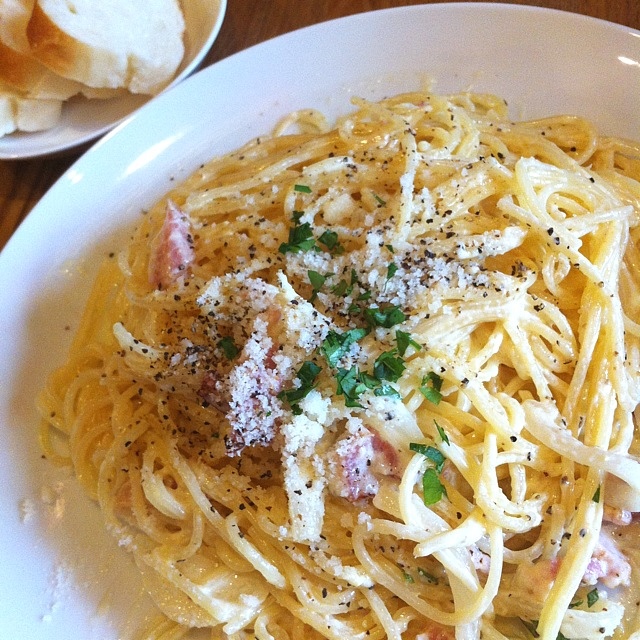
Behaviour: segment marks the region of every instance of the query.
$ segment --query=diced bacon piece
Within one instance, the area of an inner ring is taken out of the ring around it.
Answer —
[[[165,219],[159,232],[152,242],[148,272],[149,282],[157,288],[163,290],[175,283],[180,276],[184,274],[195,259],[190,219],[187,214],[172,201],[168,199],[165,210]]]
[[[619,526],[625,526],[631,524],[633,517],[632,512],[624,509],[622,509],[605,504],[603,511],[603,521]]]
[[[429,628],[425,631],[415,636],[416,640],[455,640],[455,634],[454,630],[449,628],[438,625],[435,623],[429,623]]]
[[[329,467],[329,488],[333,494],[353,502],[376,494],[379,487],[378,482],[371,470],[374,454],[373,437],[370,432],[365,431],[360,434],[353,434],[339,440],[327,456]]]
[[[222,413],[226,413],[229,409],[229,403],[228,392],[225,388],[224,382],[219,374],[214,370],[208,370],[204,374],[200,388],[197,394],[206,402]]]
[[[631,568],[627,559],[618,548],[610,534],[603,529],[600,534],[599,540],[595,548],[582,580],[584,584],[593,585],[599,582],[609,588],[614,588],[623,585],[628,585],[630,581]]]
[[[397,450],[387,441],[382,438],[375,432],[373,435],[373,448],[375,453],[372,465],[372,469],[376,474],[392,476],[397,474],[400,462]]]
[[[339,439],[327,456],[329,468],[329,489],[336,496],[343,497],[352,502],[375,495],[380,487],[376,475],[393,475],[397,473],[399,460],[397,451],[377,434],[372,433],[364,428],[358,432]]]
[[[512,587],[514,593],[538,603],[543,603],[550,591],[557,576],[560,565],[560,558],[553,558],[551,559],[539,559],[535,563],[527,564],[519,564],[516,570]]]

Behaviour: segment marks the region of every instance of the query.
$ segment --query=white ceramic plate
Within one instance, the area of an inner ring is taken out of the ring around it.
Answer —
[[[508,100],[515,118],[573,112],[593,119],[604,132],[640,139],[640,33],[627,28],[566,13],[502,4],[459,3],[417,6],[359,15],[298,31],[243,51],[201,72],[158,97],[102,139],[69,170],[32,211],[0,256],[0,518],[0,637],[56,640],[125,638],[146,618],[148,605],[132,562],[103,529],[100,515],[67,472],[56,471],[40,457],[34,399],[49,372],[64,357],[98,261],[118,244],[141,211],[210,156],[229,150],[256,135],[269,131],[279,117],[295,108],[318,107],[333,115],[348,109],[351,95],[373,98],[420,87],[430,78],[440,92],[468,89],[498,93]]]
[[[0,160],[23,159],[57,154],[69,151],[93,141],[111,129],[119,122],[152,99],[150,96],[127,94],[123,96],[106,100],[91,100],[81,97],[75,97],[64,104],[60,122],[55,127],[41,132],[27,133],[20,132],[0,137]],[[226,0],[187,0],[182,2],[185,21],[185,53],[175,77],[167,88],[173,87],[190,75],[199,65],[217,37],[222,24],[226,8]]]

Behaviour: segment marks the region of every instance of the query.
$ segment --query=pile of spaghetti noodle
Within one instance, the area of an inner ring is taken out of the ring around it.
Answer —
[[[480,94],[436,95],[423,91],[375,102],[354,101],[355,109],[331,127],[315,110],[292,113],[273,133],[203,166],[144,215],[127,249],[104,263],[65,365],[52,375],[40,399],[43,447],[52,460],[68,464],[102,509],[107,526],[134,555],[150,593],[168,620],[152,637],[180,637],[194,627],[210,627],[211,638],[278,640],[303,638],[457,640],[541,637],[545,640],[639,637],[636,511],[640,512],[640,469],[634,412],[640,398],[640,146],[600,136],[585,119],[567,116],[511,123],[504,100]],[[58,450],[60,438],[67,442],[68,458]]]

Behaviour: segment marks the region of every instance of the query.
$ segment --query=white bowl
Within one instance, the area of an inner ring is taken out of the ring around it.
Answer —
[[[38,435],[39,418],[34,401],[50,371],[63,362],[101,258],[121,247],[144,210],[208,159],[269,131],[288,111],[318,107],[331,119],[352,109],[351,96],[374,100],[396,93],[424,88],[430,80],[438,93],[467,90],[492,92],[508,100],[513,118],[539,118],[555,114],[576,114],[590,119],[603,134],[640,138],[640,31],[575,14],[506,3],[457,2],[424,4],[360,14],[295,31],[239,52],[203,70],[157,98],[104,137],[79,159],[35,206],[0,254],[0,507],[0,638],[27,638],[31,640],[67,640],[72,637],[105,640],[127,637],[155,610],[144,596],[140,571],[105,528],[101,512],[70,475],[42,459]]]
[[[64,104],[61,120],[55,127],[44,131],[31,133],[16,133],[0,137],[0,160],[23,159],[56,154],[73,150],[98,138],[150,100],[151,96],[127,94],[123,96],[106,100],[91,100],[81,97],[75,97]],[[226,0],[181,0],[185,21],[185,55],[174,79],[164,90],[171,88],[187,77],[199,66],[218,35],[226,9]]]

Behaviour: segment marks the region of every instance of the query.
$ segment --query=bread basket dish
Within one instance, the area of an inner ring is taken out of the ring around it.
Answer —
[[[226,8],[226,0],[112,0],[103,4],[80,0],[70,3],[53,0],[0,0],[0,159],[19,159],[49,155],[68,151],[95,140],[156,95],[180,82],[198,67],[218,35]]]

